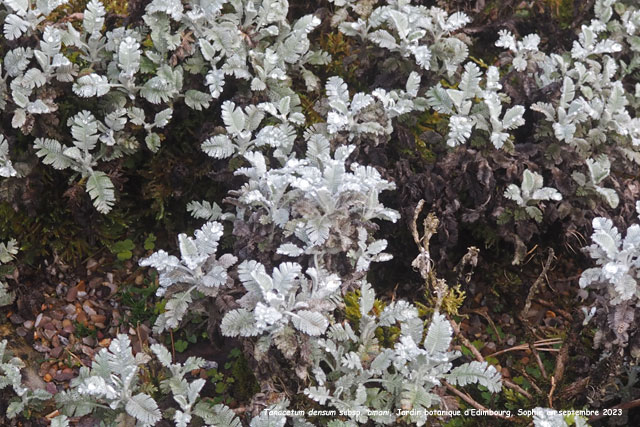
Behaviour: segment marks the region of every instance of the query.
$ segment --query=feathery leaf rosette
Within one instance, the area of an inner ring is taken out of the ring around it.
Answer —
[[[451,34],[472,21],[464,12],[457,12],[450,15],[442,9],[435,7],[414,6],[407,2],[391,2],[373,9],[366,19],[358,18],[357,22],[346,22],[347,11],[343,9],[334,16],[333,22],[339,23],[339,29],[343,34],[354,37],[360,37],[369,41],[380,47],[399,54],[401,58],[413,57],[416,64],[425,70],[431,70],[451,76],[455,73],[458,67],[467,58],[468,50],[464,42]],[[341,0],[337,5],[347,3]],[[358,10],[358,6],[353,9]]]
[[[329,324],[329,316],[337,306],[332,301],[338,294],[341,283],[337,275],[328,273],[321,269],[309,268],[306,273],[308,278],[302,276],[302,268],[298,263],[284,262],[274,269],[271,275],[267,274],[263,265],[255,261],[244,261],[238,268],[238,275],[247,292],[239,301],[242,308],[230,311],[223,319],[221,326],[222,334],[229,336],[252,336],[276,333],[291,323],[295,329],[310,336],[318,336],[324,333]]]
[[[496,149],[503,148],[509,137],[508,131],[520,127],[525,123],[523,116],[525,110],[523,106],[517,105],[508,108],[502,115],[503,109],[502,101],[505,96],[498,91],[503,87],[499,81],[499,70],[494,66],[488,67],[485,76],[484,89],[481,88],[482,74],[478,66],[472,62],[468,62],[465,66],[457,89],[444,89],[440,83],[428,90],[426,103],[440,113],[450,114],[447,145],[454,147],[465,143],[471,138],[474,128],[488,133],[490,141]],[[480,97],[484,103],[474,105]]]
[[[558,201],[562,199],[562,195],[555,189],[551,187],[543,187],[543,177],[539,174],[526,169],[523,173],[523,179],[520,187],[514,184],[510,184],[504,192],[504,197],[515,201],[519,207],[524,208],[529,217],[534,219],[538,222],[542,222],[542,212],[539,207],[531,205],[541,201],[550,200]]]
[[[582,274],[579,283],[581,288],[590,287],[605,288],[611,304],[616,305],[629,301],[638,304],[640,295],[640,224],[634,224],[628,227],[626,235],[623,240],[618,230],[609,219],[598,217],[593,220],[593,231],[592,239],[594,243],[584,249],[596,262],[600,267],[586,269]]]
[[[200,399],[200,392],[205,384],[205,379],[197,379],[189,383],[184,376],[196,369],[212,365],[200,357],[190,357],[183,363],[173,363],[171,353],[163,346],[159,344],[152,344],[151,349],[163,366],[168,369],[171,375],[160,382],[160,388],[163,393],[170,393],[181,408],[174,413],[174,420],[176,427],[188,427],[194,415],[204,419],[208,423],[214,425],[223,425],[233,427],[240,427],[240,423],[234,413],[225,405],[218,405],[212,406]]]
[[[45,401],[51,399],[51,394],[43,389],[38,389],[32,390],[28,387],[22,384],[22,379],[21,370],[26,367],[23,361],[17,357],[13,357],[9,359],[6,353],[7,340],[0,341],[0,390],[4,389],[10,386],[17,397],[9,398],[6,415],[8,419],[12,419],[25,410],[30,410],[32,405],[38,401]]]
[[[237,262],[237,258],[229,253],[218,258],[216,254],[219,241],[223,234],[223,225],[213,221],[205,224],[190,237],[185,234],[178,235],[180,254],[180,258],[169,254],[163,250],[159,250],[150,256],[140,260],[139,265],[154,267],[160,274],[157,295],[162,296],[174,285],[182,285],[181,289],[175,289],[165,307],[166,311],[158,317],[154,329],[158,331],[177,327],[187,311],[192,300],[192,293],[196,290],[207,296],[215,296],[219,287],[226,285],[230,279],[227,272],[230,267]]]
[[[79,376],[72,381],[70,390],[59,393],[56,398],[64,409],[65,415],[72,416],[81,416],[90,412],[96,407],[106,405],[114,411],[113,415],[124,412],[138,421],[141,425],[148,426],[155,425],[161,418],[161,413],[154,399],[147,394],[139,392],[138,375],[139,366],[149,362],[150,358],[143,353],[139,353],[134,357],[132,353],[131,344],[128,336],[121,334],[112,340],[108,349],[103,349],[95,356],[91,369],[82,366]],[[67,402],[73,402],[73,405],[63,405]]]
[[[524,37],[521,41],[517,41],[512,33],[507,30],[500,30],[498,33],[500,38],[496,41],[495,46],[502,47],[511,51],[513,55],[512,64],[516,71],[521,72],[525,70],[529,61],[536,61],[544,58],[544,54],[539,53],[538,48],[540,41],[540,37],[536,34],[530,34]]]
[[[259,152],[249,152],[244,155],[252,166],[238,169],[235,174],[246,176],[250,180],[238,191],[234,192],[237,201],[247,208],[239,212],[244,216],[250,212],[260,212],[260,224],[276,224],[276,233],[283,229],[285,236],[293,234],[303,244],[288,242],[280,251],[288,254],[304,252],[309,253],[325,251],[322,245],[330,239],[342,251],[347,252],[356,246],[357,229],[351,226],[352,222],[365,223],[377,218],[394,222],[400,217],[396,211],[385,207],[379,200],[379,195],[382,191],[395,188],[394,184],[383,179],[376,169],[352,163],[350,172],[346,170],[346,161],[355,146],[337,147],[333,156],[330,155],[328,139],[322,133],[309,136],[307,159],[290,158],[281,168],[266,168],[266,158]],[[386,258],[380,255],[379,260]]]
[[[449,351],[453,330],[445,316],[436,312],[433,316],[422,345],[418,345],[424,337],[423,321],[419,318],[416,307],[405,301],[395,301],[386,306],[382,312],[376,315],[372,311],[375,294],[367,282],[361,285],[360,310],[361,315],[357,332],[348,322],[332,324],[324,337],[314,341],[313,359],[315,384],[304,391],[307,396],[321,404],[331,406],[339,410],[353,410],[352,421],[365,424],[369,419],[367,412],[373,410],[379,411],[370,417],[375,423],[392,424],[397,422],[396,409],[410,410],[409,421],[418,425],[425,425],[427,409],[439,403],[440,399],[434,389],[445,380],[458,385],[478,383],[486,387],[493,393],[501,390],[501,377],[495,368],[485,363],[473,362],[453,368],[452,362],[460,353]],[[376,329],[391,326],[400,326],[401,335],[393,348],[382,348],[376,337]],[[377,415],[386,410],[388,415]]]
[[[351,101],[349,94],[347,85],[339,76],[333,76],[328,79],[326,85],[326,91],[331,111],[328,112],[327,119],[327,129],[330,134],[335,134],[342,131],[348,131],[350,141],[359,134],[372,134],[376,135],[385,134],[390,134],[392,130],[391,124],[389,118],[384,125],[376,121],[371,121],[361,122],[359,113],[374,104],[375,100],[371,95],[363,93],[356,93]]]

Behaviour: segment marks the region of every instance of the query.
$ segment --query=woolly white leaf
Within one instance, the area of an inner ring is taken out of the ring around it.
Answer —
[[[231,337],[244,336],[256,336],[259,332],[255,325],[255,318],[252,312],[248,311],[245,309],[237,309],[229,312],[225,315],[221,323],[221,331],[223,335]]]
[[[614,189],[597,187],[595,189],[597,193],[603,197],[607,202],[611,208],[616,208],[619,203],[619,197]]]
[[[172,118],[173,110],[172,108],[167,108],[157,113],[154,118],[154,126],[161,128],[165,127],[169,122]]]
[[[5,17],[4,23],[4,34],[7,40],[14,40],[20,37],[22,34],[27,32],[30,27],[29,22],[14,14],[10,14]]]
[[[111,210],[115,200],[114,186],[110,179],[104,172],[98,171],[93,171],[87,180],[86,187],[96,209],[100,212],[106,214]]]
[[[469,117],[455,115],[450,117],[449,126],[450,130],[448,136],[447,145],[454,147],[464,143],[470,138],[474,123]]]
[[[18,251],[17,241],[14,239],[10,239],[6,244],[0,241],[0,263],[7,263],[13,260],[14,256]]]
[[[419,74],[416,72],[411,72],[407,80],[405,88],[406,92],[410,95],[414,97],[417,96],[420,85],[421,78]]]
[[[593,218],[592,224],[594,229],[594,233],[592,236],[592,240],[599,245],[601,249],[605,252],[610,259],[614,259],[619,250],[619,248],[621,241],[621,236],[617,229],[613,224],[611,220],[600,217]]]
[[[587,159],[586,162],[590,175],[592,183],[596,185],[601,183],[605,178],[609,176],[611,164],[610,161],[606,155],[602,155],[594,159]]]
[[[446,377],[449,382],[462,386],[473,383],[477,383],[485,387],[491,392],[495,393],[500,392],[502,388],[501,377],[500,373],[496,370],[494,366],[487,364],[486,362],[472,361],[472,362],[464,364],[453,369]]]
[[[104,23],[104,17],[106,13],[105,9],[101,2],[97,0],[91,0],[87,5],[85,10],[83,14],[83,26],[86,32],[94,37],[100,32]]]
[[[151,396],[143,393],[140,393],[133,396],[128,399],[125,407],[128,414],[139,420],[146,425],[153,425],[161,420],[161,413],[156,403]]]
[[[291,243],[286,243],[279,246],[276,252],[279,254],[288,256],[293,257],[297,257],[303,254],[304,250],[297,246]]]
[[[596,282],[596,283],[603,279],[601,272],[602,272],[601,268],[590,268],[583,271],[579,280],[579,287],[584,288],[589,286],[593,283]]]
[[[453,114],[453,103],[446,90],[439,83],[432,87],[427,93],[427,100],[428,104],[438,112],[444,114]]]
[[[304,310],[296,312],[291,318],[293,325],[299,330],[309,335],[315,336],[322,335],[328,326],[328,321],[321,313]]]
[[[3,3],[10,8],[15,12],[20,15],[23,16],[25,15],[29,7],[29,0],[5,0]]]
[[[140,45],[133,37],[127,37],[121,41],[118,51],[118,65],[125,77],[131,80],[140,67]]]
[[[326,92],[330,103],[340,102],[348,106],[349,100],[349,96],[347,84],[338,76],[332,76],[327,80],[326,87]]]
[[[425,70],[430,70],[432,56],[431,52],[427,46],[419,46],[413,49],[413,53],[417,64]]]
[[[167,348],[160,344],[153,344],[150,348],[156,356],[163,366],[169,368],[172,364],[172,358],[171,354],[167,349]]]
[[[202,150],[208,155],[214,158],[221,159],[227,158],[233,155],[235,151],[235,148],[232,142],[226,134],[213,136],[204,141],[201,146]]]
[[[201,418],[208,424],[214,426],[241,427],[243,426],[233,411],[227,406],[220,404],[213,406],[205,402],[200,402],[196,405],[194,413]]]
[[[71,131],[74,141],[74,145],[80,149],[84,150],[86,152],[94,149],[97,143],[99,137],[98,132],[98,124],[96,118],[89,111],[82,111],[71,118]]]
[[[479,90],[479,85],[480,81],[481,73],[477,65],[472,62],[468,62],[465,66],[459,85],[460,90],[463,92],[464,98],[474,98]]]
[[[312,386],[305,389],[304,392],[305,395],[323,405],[324,405],[331,396],[327,389],[322,386],[316,387]]]
[[[145,10],[148,14],[151,14],[160,12],[165,13],[173,19],[177,21],[181,19],[183,11],[183,6],[181,0],[154,0],[149,4],[148,4]]]
[[[239,136],[243,134],[245,127],[246,116],[239,107],[236,107],[234,103],[230,101],[225,101],[222,106],[221,111],[223,120],[225,124],[227,130],[230,134]]]
[[[85,98],[92,97],[99,97],[109,93],[110,86],[108,79],[104,76],[99,75],[95,73],[91,73],[91,74],[80,77],[73,86],[73,91],[78,95]]]
[[[223,217],[222,210],[218,204],[214,202],[213,204],[208,201],[204,201],[200,202],[196,201],[193,201],[187,204],[187,211],[195,218],[205,219],[209,221],[216,220]]]
[[[523,106],[517,105],[507,110],[502,120],[502,124],[505,129],[511,130],[523,125],[525,122],[523,116],[525,110]]]
[[[43,162],[48,165],[52,165],[55,169],[59,169],[61,170],[67,168],[71,165],[71,160],[62,154],[62,146],[56,139],[42,138],[36,138],[34,145],[37,150],[36,155],[39,157],[44,157]]]
[[[427,335],[424,342],[424,347],[427,352],[432,355],[443,353],[447,351],[452,338],[453,330],[448,320],[446,320],[445,316],[436,312],[433,317],[428,329]]]
[[[365,281],[361,286],[360,309],[361,316],[367,316],[372,309],[375,301],[375,294],[370,284]]]
[[[210,103],[212,99],[212,96],[204,92],[199,91],[195,90],[188,90],[185,94],[185,101],[186,105],[195,110],[200,111],[209,107]]]

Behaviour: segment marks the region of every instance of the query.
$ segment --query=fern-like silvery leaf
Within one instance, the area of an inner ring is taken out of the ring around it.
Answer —
[[[133,396],[128,399],[125,408],[128,414],[137,419],[145,425],[150,426],[155,425],[162,417],[159,409],[154,399],[150,396],[144,393],[140,393]]]
[[[48,165],[60,170],[68,168],[71,164],[71,160],[63,154],[63,149],[61,144],[56,139],[42,138],[36,138],[34,145],[37,150],[36,155],[39,157],[44,157],[43,162]]]
[[[23,16],[27,13],[29,6],[29,0],[6,0],[2,3],[7,6],[14,12],[21,16]]]
[[[9,40],[14,40],[20,37],[22,34],[27,32],[31,26],[29,22],[23,19],[19,16],[15,14],[10,14],[5,17],[4,23],[4,27],[3,31],[6,39]]]
[[[453,103],[446,90],[439,83],[427,91],[427,100],[428,104],[438,112],[444,114],[453,114]]]
[[[150,348],[154,353],[163,366],[169,368],[172,364],[172,358],[171,354],[167,349],[167,348],[160,344],[153,344]]]
[[[172,117],[173,112],[173,108],[167,108],[157,113],[154,117],[154,126],[161,128],[165,127],[168,124]]]
[[[312,336],[322,335],[328,326],[328,321],[325,316],[318,312],[303,310],[296,312],[291,318],[293,325],[302,332]]]
[[[459,85],[459,89],[463,92],[464,99],[474,98],[479,90],[479,86],[481,75],[480,70],[477,65],[469,61],[465,66]]]
[[[179,243],[179,247],[182,259],[186,264],[188,268],[193,269],[197,267],[206,260],[207,256],[201,253],[200,252],[194,240],[182,232],[178,237]]]
[[[86,187],[96,209],[103,214],[109,213],[112,208],[115,201],[114,185],[108,176],[104,172],[98,171],[93,171],[87,180]]]
[[[14,259],[14,255],[18,253],[18,247],[16,239],[11,239],[5,244],[4,242],[0,242],[0,263],[8,263]]]
[[[242,424],[234,412],[228,407],[222,404],[218,404],[214,406],[206,402],[201,401],[195,406],[194,413],[205,421],[209,425],[214,426],[237,427],[242,427]]]
[[[523,116],[525,109],[522,105],[517,105],[507,110],[502,120],[502,125],[504,129],[511,130],[523,125],[525,122]]]
[[[255,336],[259,334],[259,331],[256,327],[256,321],[253,313],[244,309],[238,309],[230,311],[226,314],[221,323],[221,330],[223,335],[231,337],[244,336]]]
[[[87,5],[83,15],[83,26],[85,31],[94,38],[98,36],[101,30],[104,23],[104,19],[106,12],[105,8],[100,1],[96,0],[91,0]]]
[[[110,86],[108,79],[104,76],[99,75],[95,73],[91,73],[91,74],[80,77],[72,87],[73,91],[78,95],[85,98],[92,97],[99,97],[109,93]]]
[[[610,172],[611,164],[609,158],[605,155],[601,155],[594,159],[587,159],[586,162],[590,175],[592,183],[596,185],[601,183],[605,178],[609,176]]]
[[[208,108],[212,99],[211,95],[207,93],[195,90],[187,90],[185,94],[185,104],[191,108],[198,111]]]
[[[464,364],[453,369],[445,378],[450,382],[462,386],[473,383],[477,383],[487,388],[490,392],[495,393],[500,392],[502,387],[501,376],[495,368],[495,367],[484,362],[472,361],[472,362]]]
[[[216,203],[211,203],[208,201],[204,201],[200,202],[196,201],[191,201],[187,206],[187,210],[194,218],[205,219],[209,221],[213,221],[219,219],[224,219],[228,214],[223,214],[220,206]]]
[[[455,115],[450,117],[449,127],[450,129],[448,136],[447,145],[454,147],[464,143],[470,138],[474,123],[469,117]]]
[[[244,135],[243,132],[245,128],[246,118],[244,112],[231,101],[225,101],[221,108],[221,115],[227,130],[230,134],[239,136]]]
[[[154,0],[144,9],[148,14],[152,14],[161,12],[171,16],[172,19],[178,21],[181,19],[183,11],[183,6],[181,0]]]
[[[303,254],[304,250],[296,245],[291,243],[286,243],[279,246],[276,252],[279,254],[288,256],[293,257],[297,257]]]
[[[427,335],[424,342],[424,347],[427,352],[432,355],[445,352],[448,350],[452,337],[453,330],[449,322],[445,317],[445,316],[439,313],[435,313],[428,329]]]
[[[332,107],[340,110],[340,108],[333,107],[333,104],[340,104],[340,103],[346,107],[349,103],[349,94],[347,85],[340,77],[336,76],[332,76],[327,80],[326,87],[326,92],[329,99],[329,102]]]
[[[71,123],[71,133],[74,140],[74,145],[78,148],[87,152],[94,149],[97,143],[99,137],[98,130],[98,124],[96,118],[88,111],[84,110],[75,115],[70,121]]]
[[[132,37],[127,37],[121,41],[118,51],[118,65],[121,70],[122,75],[127,79],[132,79],[140,67],[140,44]]]
[[[201,148],[206,154],[214,158],[221,159],[227,158],[233,155],[235,151],[235,147],[230,139],[227,135],[216,135],[206,140],[202,143]]]
[[[592,236],[592,240],[599,245],[599,246],[606,254],[611,259],[615,259],[618,252],[621,241],[621,236],[611,220],[602,217],[598,217],[593,219],[592,223],[594,231]]]
[[[319,387],[312,386],[304,390],[304,394],[311,398],[321,404],[319,405],[324,405],[331,396],[327,389],[323,386],[317,386]]]
[[[406,92],[413,97],[415,97],[418,95],[418,91],[420,87],[420,83],[421,79],[420,75],[416,71],[411,72],[407,80],[405,87]]]
[[[372,309],[375,301],[375,294],[370,284],[367,281],[363,282],[361,287],[360,308],[360,312],[362,316],[367,316]]]

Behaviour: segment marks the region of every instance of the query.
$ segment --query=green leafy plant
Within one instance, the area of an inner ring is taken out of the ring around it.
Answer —
[[[113,244],[110,249],[116,255],[118,260],[124,261],[129,259],[133,256],[133,252],[135,245],[131,239],[125,239],[127,240],[118,241]]]

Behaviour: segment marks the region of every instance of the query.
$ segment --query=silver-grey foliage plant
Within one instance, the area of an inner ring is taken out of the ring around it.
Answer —
[[[193,201],[188,211],[207,222],[191,236],[178,235],[179,257],[160,250],[139,262],[159,270],[159,294],[168,300],[154,328],[156,334],[179,326],[192,308],[211,315],[212,297],[232,303],[217,315],[222,334],[254,344],[256,361],[265,360],[270,352],[280,352],[288,362],[305,359],[295,372],[306,381],[305,395],[320,404],[354,413],[339,426],[367,422],[366,410],[416,409],[408,420],[421,426],[426,420],[421,410],[440,404],[438,389],[446,382],[457,386],[476,382],[494,393],[501,390],[501,377],[493,366],[478,362],[453,365],[459,354],[449,349],[453,332],[445,316],[436,311],[426,328],[412,303],[394,300],[379,314],[372,312],[375,294],[365,278],[371,263],[389,260],[386,241],[373,238],[379,221],[397,222],[400,213],[381,204],[380,193],[396,188],[374,168],[348,159],[362,141],[386,142],[393,132],[395,121],[415,112],[433,111],[449,119],[446,145],[452,148],[472,142],[502,150],[513,150],[511,132],[524,124],[525,106],[515,104],[503,91],[501,75],[505,70],[492,65],[483,70],[467,58],[469,39],[457,32],[472,20],[463,13],[414,5],[408,0],[389,0],[378,6],[366,1],[332,0],[336,9],[330,21],[344,35],[385,51],[384,68],[407,71],[401,87],[352,92],[341,77],[331,76],[323,83],[313,68],[331,62],[330,54],[313,48],[309,36],[322,22],[313,13],[288,22],[288,0],[150,0],[138,28],[105,28],[106,10],[100,0],[89,0],[79,26],[48,23],[45,18],[67,0],[3,0],[3,36],[14,43],[0,62],[0,111],[11,115],[11,126],[29,137],[35,120],[59,110],[52,87],[61,87],[79,98],[99,101],[69,114],[67,138],[37,137],[32,140],[36,155],[53,168],[72,171],[71,180],[82,181],[98,212],[109,213],[117,201],[116,189],[103,164],[144,149],[157,153],[179,102],[196,111],[220,103],[222,125],[203,138],[201,149],[216,160],[233,158],[243,166],[234,171],[244,184],[229,193],[230,212],[211,201]],[[614,158],[625,158],[640,164],[640,120],[638,116],[640,84],[629,94],[629,77],[640,65],[640,11],[613,0],[596,0],[594,20],[582,27],[570,53],[547,55],[539,50],[540,37],[532,33],[519,40],[506,30],[499,31],[496,45],[508,51],[513,69],[530,77],[540,89],[558,84],[558,96],[530,106],[545,118],[539,136],[574,150],[586,168],[572,171],[577,195],[599,197],[615,208],[620,202],[615,190],[606,186]],[[143,353],[133,355],[128,337],[120,334],[57,398],[62,413],[51,425],[68,425],[70,417],[100,412],[104,420],[152,425],[163,417],[157,402],[140,388],[139,370],[152,357]],[[585,272],[579,285],[605,287],[614,308],[638,303],[638,226],[629,227],[624,241],[608,219],[596,218],[590,254],[600,266]],[[161,392],[172,395],[178,408],[171,417],[177,426],[187,426],[197,416],[207,425],[240,426],[241,422],[226,405],[211,406],[200,398],[204,380],[187,381],[185,373],[206,363],[197,357],[175,364],[165,348],[156,344],[151,349],[170,376],[160,384]],[[511,183],[504,193],[532,218],[541,220],[541,201],[560,201],[563,194],[543,184],[541,175],[526,169],[520,186]],[[50,398],[44,391],[30,391],[21,385],[20,360],[0,361],[0,387],[12,386],[18,397],[10,406],[12,417],[32,401]],[[262,247],[242,254],[218,254],[225,221],[231,224],[236,235],[259,233]],[[291,87],[299,77],[309,91],[324,91],[325,96],[313,107],[324,121],[306,127],[301,98]],[[360,324],[342,321],[343,293],[360,289]],[[10,157],[13,139],[0,134],[0,176],[13,180],[18,174]],[[265,410],[249,422],[251,427],[284,426],[288,418]],[[375,337],[376,328],[400,327],[400,340],[386,348]],[[15,242],[0,246],[0,261],[7,262],[15,252]],[[382,425],[398,423],[395,415],[376,415],[371,418]],[[240,90],[232,100],[222,94],[230,81]],[[0,304],[12,301],[5,283],[0,284]],[[182,34],[193,34],[193,49],[182,49]],[[451,86],[424,83],[449,78]],[[283,400],[269,408],[285,409],[289,402]],[[87,67],[82,71],[71,58],[80,58]],[[537,417],[536,423],[556,417],[549,413]],[[302,419],[293,419],[295,426],[311,425]],[[623,51],[630,63],[616,58]]]

